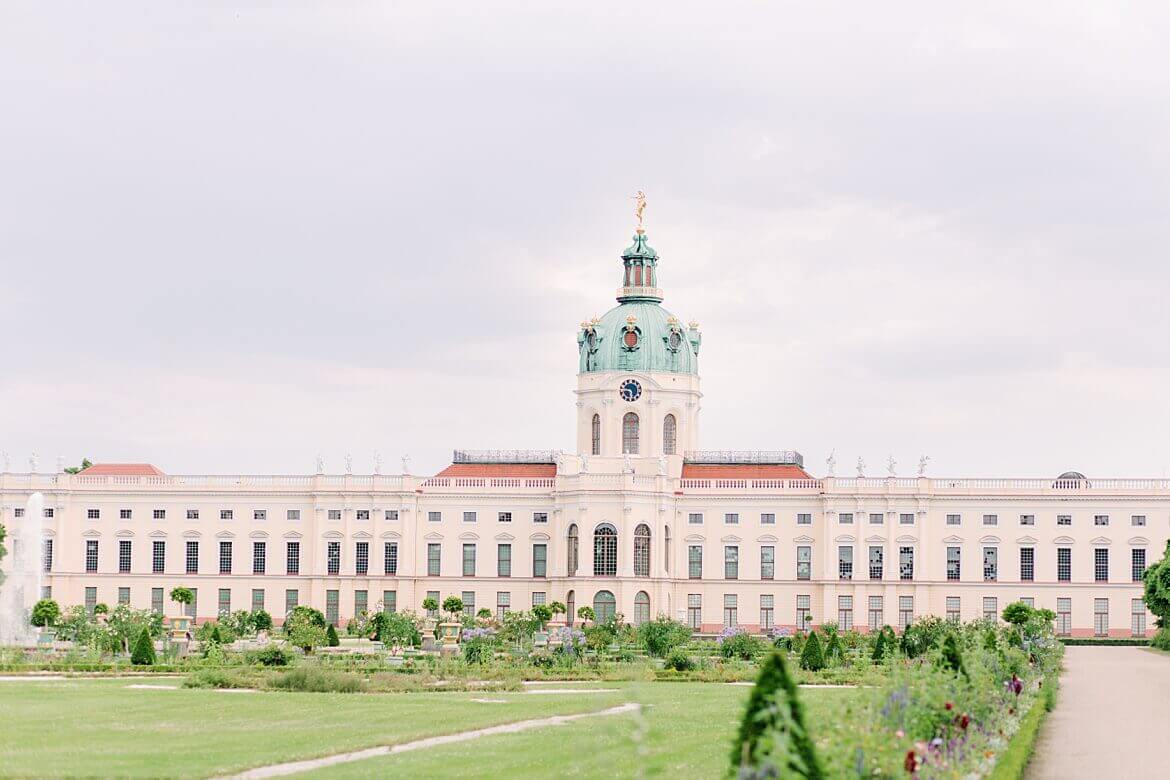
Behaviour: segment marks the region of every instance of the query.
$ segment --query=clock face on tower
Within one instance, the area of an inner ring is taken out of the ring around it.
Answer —
[[[619,388],[619,392],[622,399],[628,402],[636,401],[641,396],[641,387],[639,382],[631,378],[623,381]]]

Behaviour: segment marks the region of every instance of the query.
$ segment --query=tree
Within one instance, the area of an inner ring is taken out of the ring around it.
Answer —
[[[565,604],[559,601],[553,601],[549,606],[552,612],[553,616],[558,615],[565,615],[567,611]]]
[[[656,619],[642,623],[637,630],[638,641],[646,650],[648,654],[654,657],[667,657],[672,650],[688,642],[692,635],[689,627],[662,614]]]
[[[149,630],[144,626],[140,632],[133,648],[131,655],[131,661],[133,665],[154,665],[156,662],[156,656]]]
[[[253,625],[257,631],[271,631],[273,627],[273,621],[271,615],[266,611],[261,609],[253,611],[251,616]]]
[[[769,769],[757,775],[765,777],[791,777],[818,780],[825,776],[813,743],[804,722],[804,713],[795,681],[790,674],[783,653],[773,651],[766,660],[750,696],[731,754],[733,772],[745,776],[739,769],[762,766]],[[807,646],[817,636],[813,633]]]
[[[180,605],[180,613],[185,614],[187,606],[194,602],[194,592],[188,588],[183,586],[179,586],[172,589],[170,593],[170,600]]]
[[[552,618],[552,609],[547,605],[539,604],[533,606],[532,611],[533,616],[539,623],[540,629],[543,630],[548,621]]]
[[[7,549],[3,543],[6,537],[6,529],[4,525],[0,523],[0,563],[7,554]],[[2,585],[5,580],[5,573],[0,569],[0,585]]]
[[[875,639],[871,658],[876,663],[880,663],[884,661],[889,654],[892,647],[886,631],[886,627],[883,627],[877,634]]]
[[[948,634],[943,641],[941,651],[940,662],[941,666],[965,677],[968,677],[968,673],[965,667],[956,634],[952,632]]]
[[[1022,601],[1016,601],[1006,606],[1003,611],[1002,616],[1003,620],[1019,629],[1024,624],[1033,616],[1034,609]]]
[[[839,634],[834,630],[830,636],[825,652],[825,656],[826,664],[843,658],[844,652],[840,642]]]
[[[439,610],[439,601],[434,597],[428,596],[423,599],[422,608],[429,612],[433,612]]]
[[[104,603],[97,603],[93,609],[93,613],[95,616],[100,615],[108,615],[110,610],[108,605]]]
[[[577,609],[577,616],[584,621],[594,621],[596,616],[592,607],[588,606],[583,606]]]
[[[814,672],[819,671],[825,668],[825,661],[820,641],[816,632],[811,632],[805,644],[800,656],[800,665],[803,669]]]
[[[80,466],[72,467],[68,467],[64,469],[64,472],[70,474],[76,474],[87,469],[93,465],[91,461],[87,458],[83,457]]]
[[[331,623],[327,625],[326,634],[327,645],[330,647],[336,647],[340,646],[339,638],[335,626]]]
[[[60,608],[56,601],[49,599],[42,599],[35,604],[31,612],[31,617],[30,621],[33,626],[40,627],[50,627],[54,625],[60,617]]]
[[[1161,561],[1147,568],[1144,574],[1144,599],[1146,608],[1156,617],[1156,625],[1163,630],[1170,630],[1170,541],[1168,541]]]
[[[305,653],[311,653],[314,647],[324,645],[327,641],[326,622],[322,613],[318,610],[305,606],[297,606],[289,614],[283,626],[286,638],[293,646],[301,648]]]
[[[464,607],[463,600],[458,596],[452,595],[445,598],[442,605],[443,611],[448,613],[452,621],[457,620],[459,614],[463,612]]]

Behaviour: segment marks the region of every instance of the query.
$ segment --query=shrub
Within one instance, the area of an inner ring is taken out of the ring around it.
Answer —
[[[800,665],[802,669],[815,672],[825,668],[825,662],[820,641],[817,634],[814,632],[809,635],[800,656]]]
[[[310,653],[314,647],[325,644],[327,640],[326,626],[323,614],[318,610],[304,606],[297,606],[289,613],[284,625],[284,631],[287,639],[293,646],[301,648],[305,653]]]
[[[825,659],[827,664],[843,659],[844,652],[838,632],[833,632],[830,636],[825,652]]]
[[[271,631],[273,627],[273,620],[271,615],[263,609],[252,612],[252,622],[256,631]]]
[[[476,617],[485,620],[491,619],[492,615],[492,611],[488,608],[484,607],[479,609],[476,614]]]
[[[49,627],[55,624],[60,616],[60,608],[56,601],[49,599],[40,599],[34,606],[31,612],[31,625],[38,627]]]
[[[942,667],[951,671],[964,677],[968,677],[968,673],[965,667],[956,634],[950,632],[945,638],[941,650],[940,663]]]
[[[249,664],[257,664],[270,667],[281,667],[291,665],[293,654],[278,645],[272,644],[265,647],[251,651],[246,655],[246,659]]]
[[[232,670],[219,668],[202,668],[184,678],[183,687],[188,688],[246,688],[251,686],[251,680]]]
[[[745,660],[752,660],[762,654],[766,648],[764,641],[760,638],[749,634],[743,629],[739,627],[728,627],[723,630],[717,640],[721,655],[725,658],[739,658]]]
[[[1018,627],[1027,622],[1034,612],[1033,608],[1022,601],[1016,601],[1006,606],[1002,613],[1002,619],[1006,622]]]
[[[555,663],[555,658],[553,654],[546,650],[541,649],[532,651],[529,657],[529,661],[535,668],[549,669],[553,667]]]
[[[378,612],[371,620],[371,628],[373,632],[373,640],[381,642],[385,645],[399,645],[416,646],[421,644],[421,635],[415,620],[408,613],[394,613]]]
[[[891,648],[884,626],[875,636],[871,655],[871,659],[876,663],[882,663],[888,655]]]
[[[1170,628],[1161,628],[1156,633],[1154,637],[1149,641],[1149,646],[1153,647],[1157,649],[1170,652]]]
[[[338,692],[349,693],[361,691],[363,685],[361,679],[354,674],[330,670],[315,666],[299,666],[273,676],[268,682],[268,687],[277,690],[304,692]]]
[[[665,616],[660,616],[653,620],[642,623],[637,630],[638,642],[650,656],[659,658],[667,656],[674,648],[689,641],[691,634],[689,627],[682,623],[671,619]]]
[[[821,778],[825,776],[813,743],[804,724],[804,713],[793,678],[781,653],[773,652],[765,661],[749,699],[732,752],[732,769],[741,777],[770,777]],[[805,648],[820,645],[814,632]]]
[[[692,658],[681,648],[676,648],[667,655],[664,664],[664,668],[680,672],[692,671],[696,668],[696,664]]]
[[[108,614],[110,610],[108,605],[104,603],[97,603],[93,609],[93,613],[95,616],[100,615],[104,615]]]
[[[484,628],[463,629],[461,639],[462,651],[465,662],[469,664],[484,664],[491,661],[498,643],[497,633],[493,628]]]
[[[331,623],[327,626],[326,633],[327,646],[332,647],[336,647],[340,646],[339,638],[335,626]]]
[[[147,666],[156,664],[156,656],[152,640],[148,629],[143,627],[135,643],[131,656],[131,664],[138,666]]]

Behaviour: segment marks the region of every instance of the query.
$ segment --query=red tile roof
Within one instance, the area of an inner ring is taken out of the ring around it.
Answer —
[[[812,477],[799,466],[786,464],[690,464],[684,463],[681,478],[746,479],[812,479]]]
[[[162,476],[166,473],[151,464],[141,463],[96,463],[79,473],[89,476]]]
[[[556,477],[556,464],[519,464],[511,463],[489,464],[460,463],[450,465],[434,476],[446,477]]]

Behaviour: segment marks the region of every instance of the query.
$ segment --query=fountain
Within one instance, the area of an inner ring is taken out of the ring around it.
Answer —
[[[36,634],[30,623],[30,616],[33,605],[40,599],[41,593],[44,499],[40,492],[31,494],[26,504],[23,518],[16,519],[13,527],[9,527],[6,543],[10,553],[4,560],[4,579],[0,586],[0,645],[12,645],[31,646],[36,644]]]

